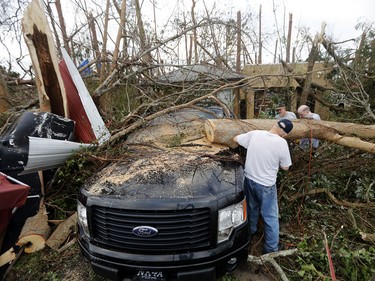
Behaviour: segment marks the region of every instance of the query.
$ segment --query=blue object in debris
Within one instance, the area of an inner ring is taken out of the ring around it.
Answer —
[[[92,75],[93,72],[92,71],[90,67],[87,67],[86,69],[81,72],[82,77],[83,76],[87,76]],[[87,59],[86,59],[78,66],[78,70],[79,69],[89,64],[89,60]]]

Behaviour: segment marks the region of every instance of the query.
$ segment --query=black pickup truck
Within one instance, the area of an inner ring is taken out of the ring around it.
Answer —
[[[235,269],[239,263],[246,261],[248,253],[249,235],[245,196],[243,190],[243,170],[237,154],[225,147],[211,144],[204,138],[203,127],[204,119],[213,117],[195,110],[186,110],[181,113],[169,114],[155,120],[145,128],[132,135],[122,144],[126,155],[121,161],[114,161],[90,178],[80,190],[78,198],[78,209],[79,243],[82,251],[96,273],[112,280],[146,281],[182,280],[207,281],[214,280]]]

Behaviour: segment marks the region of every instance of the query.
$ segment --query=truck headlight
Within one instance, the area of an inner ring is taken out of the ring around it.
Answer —
[[[228,239],[232,233],[233,229],[242,224],[246,221],[247,213],[246,197],[242,202],[229,206],[223,209],[219,210],[218,223],[218,244]]]
[[[88,224],[87,217],[87,213],[86,208],[82,203],[78,201],[77,208],[77,220],[79,225],[80,225],[83,230],[84,234],[88,237],[90,237],[89,234]]]

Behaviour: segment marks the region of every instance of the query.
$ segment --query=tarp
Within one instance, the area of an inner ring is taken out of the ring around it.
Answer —
[[[93,73],[93,72],[89,66],[88,68],[87,68],[81,72],[82,75],[86,77],[92,75]],[[89,60],[87,59],[85,59],[85,60],[81,62],[82,63],[78,66],[78,70],[79,69],[89,64]]]
[[[28,185],[22,184],[15,181],[10,181],[8,177],[4,174],[0,172],[0,234],[4,232],[6,229],[11,217],[13,209],[20,207],[25,204],[30,188]]]

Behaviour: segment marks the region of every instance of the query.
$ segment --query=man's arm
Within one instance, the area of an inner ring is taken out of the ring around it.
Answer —
[[[289,170],[289,166],[286,167],[280,166],[281,169],[286,171]]]

